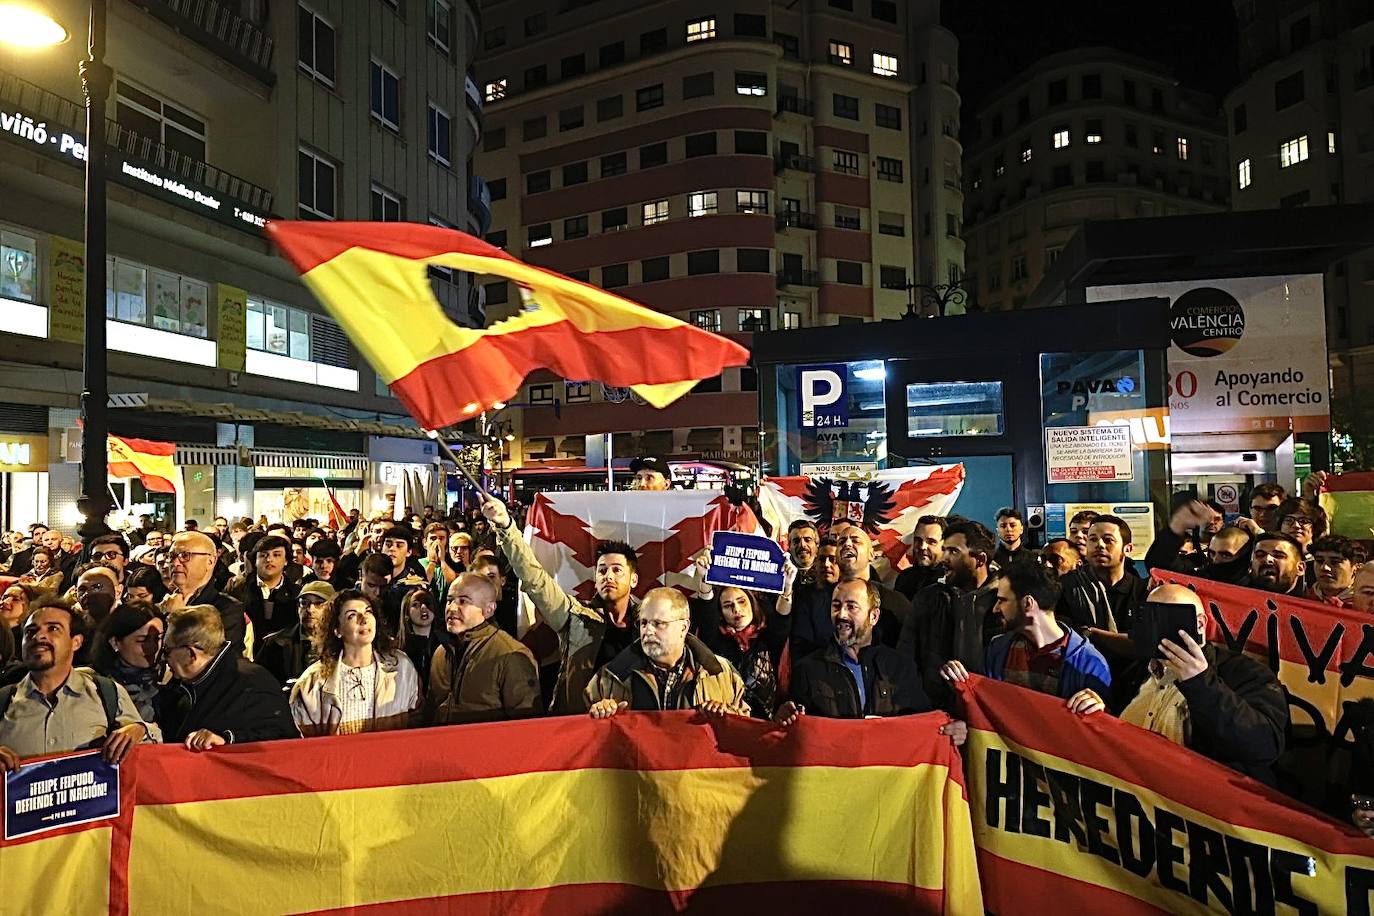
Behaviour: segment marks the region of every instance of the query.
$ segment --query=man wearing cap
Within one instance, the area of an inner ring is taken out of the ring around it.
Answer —
[[[671,489],[668,466],[666,461],[657,456],[646,456],[633,459],[630,464],[630,469],[633,475],[632,488],[636,490],[649,491],[665,491]]]
[[[327,605],[335,597],[335,591],[328,581],[314,580],[302,586],[297,601],[298,623],[271,634],[263,640],[256,654],[256,661],[288,688],[318,657],[326,616]]]

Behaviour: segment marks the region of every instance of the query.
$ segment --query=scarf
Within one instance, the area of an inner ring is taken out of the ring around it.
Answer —
[[[724,624],[719,625],[721,633],[734,639],[742,653],[747,653],[760,628],[756,623],[752,622],[746,627],[737,631]]]
[[[115,681],[129,689],[131,693],[143,690],[156,688],[158,684],[158,675],[156,667],[139,668],[128,664],[116,654],[113,675]]]

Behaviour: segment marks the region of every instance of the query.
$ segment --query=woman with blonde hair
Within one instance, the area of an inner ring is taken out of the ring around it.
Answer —
[[[340,592],[329,605],[320,658],[304,671],[291,690],[290,703],[293,719],[305,737],[402,729],[410,726],[420,702],[419,675],[406,653],[397,650],[376,601],[354,588]]]

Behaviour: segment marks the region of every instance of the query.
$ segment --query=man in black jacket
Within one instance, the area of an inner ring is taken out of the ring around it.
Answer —
[[[1264,591],[1301,597],[1306,589],[1305,573],[1307,565],[1301,543],[1290,535],[1279,532],[1266,532],[1256,538],[1253,548],[1249,575],[1238,584]]]
[[[266,670],[239,657],[226,640],[218,611],[210,606],[196,605],[176,610],[170,616],[162,650],[175,680],[161,690],[158,700],[158,721],[166,743],[183,743],[192,750],[203,751],[220,745],[294,737],[299,735],[280,685]]]
[[[1274,674],[1265,665],[1245,655],[1211,644],[1200,645],[1182,630],[1177,637],[1160,641],[1158,658],[1151,660],[1136,693],[1121,713],[1122,720],[1153,732],[1272,786],[1275,782],[1271,766],[1283,752],[1289,715],[1286,697]],[[1147,598],[1152,602],[1189,605],[1195,610],[1197,631],[1205,633],[1206,611],[1198,595],[1184,586],[1169,584],[1154,589]]]
[[[1127,556],[1132,545],[1132,533],[1128,523],[1118,516],[1100,515],[1094,521],[1088,532],[1088,547],[1085,567],[1064,576],[1061,580],[1063,591],[1056,613],[1059,621],[1079,630],[1093,628],[1114,632],[1129,633],[1137,610],[1149,589],[1147,582],[1127,568]]]
[[[913,602],[915,597],[922,589],[939,581],[945,572],[943,564],[943,541],[947,520],[940,516],[927,515],[919,518],[913,530],[910,552],[911,566],[899,573],[893,586],[896,591]]]
[[[220,593],[212,583],[217,553],[212,540],[205,534],[195,531],[183,531],[174,536],[169,556],[172,591],[162,603],[162,610],[169,614],[177,609],[198,605],[212,605],[219,611],[224,635],[230,645],[230,651],[237,655],[243,652],[246,629],[243,605],[230,595]]]
[[[875,581],[850,577],[835,585],[832,597],[832,636],[830,643],[793,665],[789,700],[781,705],[773,719],[786,727],[807,713],[824,717],[857,719],[869,716],[893,716],[922,713],[933,708],[923,688],[921,673],[914,663],[894,649],[875,642],[875,630],[881,614],[881,595]],[[965,743],[967,724],[957,720],[941,725],[940,732],[951,737],[956,746]]]
[[[269,535],[256,541],[249,559],[253,565],[228,584],[225,593],[240,601],[253,627],[255,642],[260,644],[267,636],[292,625],[297,620],[296,600],[301,588],[285,578],[285,569],[290,559],[291,543],[279,535]]]
[[[1180,554],[1182,547],[1192,530],[1205,527],[1216,512],[1198,500],[1191,500],[1181,505],[1173,512],[1167,525],[1158,531],[1143,563],[1147,570],[1161,569],[1239,585],[1249,572],[1251,543],[1251,534],[1241,527],[1224,527],[1208,537],[1205,543],[1205,560],[1200,567]]]
[[[255,652],[255,661],[269,672],[284,686],[289,687],[318,656],[323,637],[327,605],[335,596],[335,589],[327,582],[317,580],[302,586],[297,600],[295,624],[265,637]]]
[[[897,647],[902,626],[911,613],[911,601],[879,581],[876,573],[871,567],[873,555],[871,538],[861,527],[840,521],[829,531],[838,543],[837,559],[841,579],[851,577],[873,581],[881,594],[882,603],[887,619],[878,632],[879,641],[891,647]],[[799,658],[827,645],[833,640],[831,616],[831,601],[834,586],[823,581],[819,575],[813,583],[801,583],[795,588],[792,609],[792,656]]]

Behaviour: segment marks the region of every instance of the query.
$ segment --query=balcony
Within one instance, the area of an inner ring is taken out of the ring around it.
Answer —
[[[119,154],[138,164],[166,170],[181,178],[203,186],[262,216],[270,214],[273,201],[272,192],[207,163],[174,150],[110,120],[106,121],[106,133],[111,166],[117,170]],[[61,128],[71,128],[84,123],[84,107],[79,104],[0,70],[0,106],[11,105],[30,113],[35,121],[46,121],[50,135],[57,136]],[[255,222],[245,214],[245,222]]]
[[[474,146],[480,142],[483,124],[482,111],[482,95],[480,89],[469,74],[465,79],[465,101],[469,123],[473,131],[473,140]]]
[[[136,4],[171,28],[209,49],[266,85],[273,86],[276,80],[271,68],[273,39],[263,28],[238,14],[230,5],[212,0],[135,0]],[[258,4],[264,11],[264,21],[266,4]]]
[[[776,274],[778,288],[790,286],[820,287],[818,270],[783,270]]]
[[[480,230],[479,234],[484,235],[490,230],[492,220],[490,190],[484,179],[476,175],[470,175],[468,202],[469,213],[476,218]]]
[[[814,104],[810,99],[789,95],[780,95],[777,102],[777,114],[791,113],[806,116],[812,116],[814,112]]]
[[[787,170],[810,172],[816,172],[816,162],[815,157],[792,153],[779,153],[775,158],[775,173]]]
[[[793,227],[810,230],[815,230],[817,226],[816,215],[811,213],[787,210],[778,214],[776,218],[776,228],[780,231]]]

